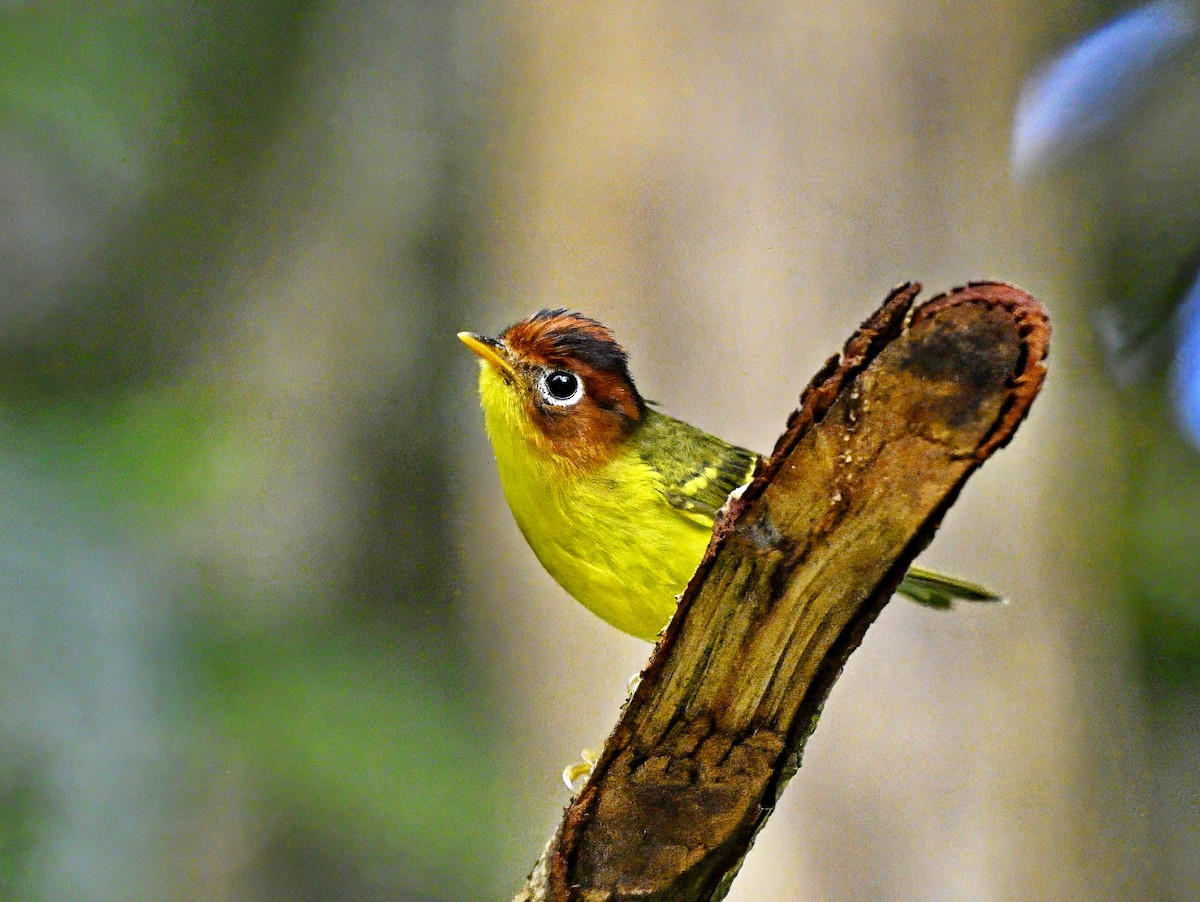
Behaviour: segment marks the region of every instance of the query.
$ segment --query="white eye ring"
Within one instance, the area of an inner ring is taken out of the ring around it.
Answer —
[[[576,374],[567,370],[550,370],[541,374],[538,380],[537,386],[540,396],[546,403],[556,406],[573,406],[579,403],[585,393],[582,379]]]

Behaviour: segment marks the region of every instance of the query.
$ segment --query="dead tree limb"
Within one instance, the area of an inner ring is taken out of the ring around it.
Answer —
[[[708,900],[721,898],[792,774],[832,685],[917,554],[925,548],[969,475],[1011,438],[1043,384],[1049,323],[1042,306],[1024,291],[999,283],[973,283],[911,309],[920,285],[899,286],[812,381],[768,461],[718,521],[712,543],[584,788],[574,800],[517,900]]]

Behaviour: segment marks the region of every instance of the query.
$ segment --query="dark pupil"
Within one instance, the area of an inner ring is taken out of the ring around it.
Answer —
[[[578,378],[573,374],[568,372],[557,371],[547,374],[546,383],[547,390],[552,397],[558,400],[566,400],[574,395],[578,387]]]

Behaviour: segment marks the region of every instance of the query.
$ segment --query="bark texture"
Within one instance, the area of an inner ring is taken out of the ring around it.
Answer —
[[[1014,286],[974,282],[913,308],[920,285],[898,287],[809,384],[776,447],[745,492],[718,519],[712,543],[584,788],[574,800],[517,900],[704,900],[721,898],[799,761],[831,686],[917,555],[928,543],[968,476],[1011,438],[1043,384],[1049,322],[1039,302]]]

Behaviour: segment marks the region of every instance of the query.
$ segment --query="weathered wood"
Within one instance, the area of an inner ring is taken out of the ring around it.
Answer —
[[[586,785],[568,808],[557,832],[517,900],[703,900],[720,898],[794,771],[829,690],[917,554],[926,546],[969,475],[1014,434],[1042,385],[1049,337],[1048,318],[1038,301],[1013,286],[976,282],[911,309],[920,286],[899,286],[809,385],[772,455],[740,498],[730,503],[715,529],[712,543]]]

